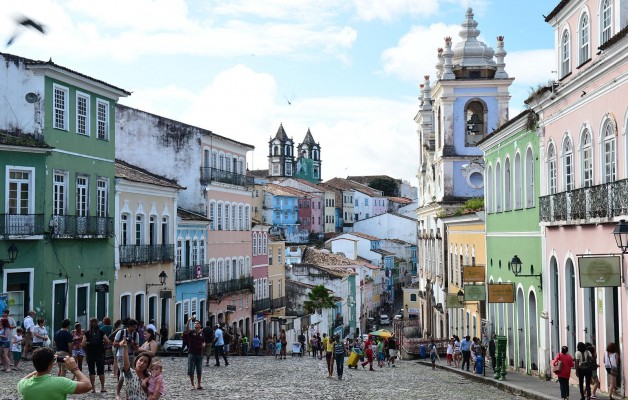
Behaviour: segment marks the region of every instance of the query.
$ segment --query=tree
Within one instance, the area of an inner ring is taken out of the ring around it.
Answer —
[[[325,285],[318,285],[313,288],[308,294],[308,299],[304,303],[304,307],[307,313],[315,313],[317,310],[327,308],[335,308],[335,303],[332,297],[324,286]]]
[[[398,184],[396,180],[388,178],[375,178],[370,182],[368,186],[374,189],[379,190],[383,192],[385,196],[390,196],[395,197],[399,196],[398,188]]]

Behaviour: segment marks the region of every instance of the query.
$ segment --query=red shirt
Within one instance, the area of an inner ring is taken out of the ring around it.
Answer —
[[[187,340],[188,349],[189,353],[198,355],[202,355],[203,346],[205,342],[205,339],[202,331],[197,332],[195,331],[192,331],[183,333],[183,338],[184,344]]]
[[[574,362],[572,356],[568,354],[558,353],[553,362],[552,363],[552,367],[558,360],[562,361],[562,368],[556,375],[561,378],[569,379],[571,375],[571,370],[574,366]]]

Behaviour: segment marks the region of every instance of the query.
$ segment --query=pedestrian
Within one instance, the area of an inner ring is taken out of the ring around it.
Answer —
[[[398,346],[396,338],[394,332],[389,339],[388,337],[387,343],[388,347],[388,356],[389,354],[388,364],[392,366],[392,367],[396,367],[395,362],[398,356]]]
[[[124,377],[123,381],[126,387],[126,396],[127,400],[147,400],[148,398],[146,391],[142,386],[142,381],[147,378],[151,362],[151,357],[146,353],[137,354],[132,365],[130,361],[130,350],[126,335],[119,343],[119,348],[121,349],[122,355],[121,371]],[[119,393],[115,399],[120,399]],[[134,346],[138,345],[134,342]]]
[[[138,351],[144,353],[148,353],[151,357],[152,362],[157,362],[158,360],[157,356],[158,348],[159,347],[156,340],[156,335],[154,331],[150,328],[144,328],[144,340],[143,344],[139,347]]]
[[[452,365],[453,359],[453,346],[454,340],[452,337],[448,342],[446,352],[446,357],[447,365],[450,366]]]
[[[374,353],[373,348],[374,344],[374,340],[373,336],[369,334],[367,340],[364,345],[364,349],[366,357],[366,360],[361,364],[364,369],[367,364],[369,364],[370,368],[369,369],[370,371],[374,371],[373,366],[373,359]]]
[[[150,368],[150,376],[144,379],[143,386],[146,387],[147,392],[148,400],[158,400],[164,395],[166,390],[165,383],[162,372],[163,372],[163,367],[160,362],[153,362]]]
[[[108,317],[104,317],[102,321],[102,325],[100,325],[100,329],[107,337],[105,344],[104,363],[107,368],[107,371],[110,372],[113,364],[114,358],[112,342],[113,343],[112,337],[111,339],[110,336],[113,330],[113,327],[111,323],[111,319]]]
[[[328,378],[332,378],[333,376],[334,360],[334,344],[335,340],[333,336],[330,336],[327,343],[326,352],[326,358],[328,374]]]
[[[56,377],[51,375],[52,368],[54,367],[56,360],[55,351],[48,347],[42,347],[35,350],[32,356],[32,360],[35,370],[27,375],[18,382],[17,386],[18,392],[23,400],[57,399],[64,398],[69,394],[82,394],[90,391],[92,387],[88,378],[81,372],[73,358],[68,356],[64,357],[65,368],[73,373],[75,380],[71,380],[64,377]]]
[[[591,367],[593,363],[592,354],[586,349],[586,345],[582,342],[578,342],[575,357],[575,362],[576,374],[578,378],[580,393],[582,399],[591,397]]]
[[[318,338],[315,336],[317,335],[313,335],[311,339],[312,353],[313,358],[317,358],[318,354],[317,355],[318,349]]]
[[[108,338],[111,343],[112,349],[111,348],[113,361],[112,362],[113,367],[113,371],[111,375],[113,377],[119,377],[119,370],[117,354],[117,347],[114,346],[115,337],[117,333],[122,327],[122,321],[117,319],[113,326],[112,331],[108,336]]]
[[[491,338],[488,344],[489,355],[491,359],[491,366],[494,371],[496,367],[496,345],[495,341],[496,335],[492,334]]]
[[[44,343],[48,343],[49,339],[47,327],[45,326],[45,322],[44,318],[37,318],[37,325],[33,329],[33,340],[32,347],[35,348],[44,347]]]
[[[13,357],[14,364],[13,366],[13,370],[21,371],[21,367],[20,369],[19,364],[22,354],[22,348],[24,341],[23,336],[23,330],[20,326],[16,330],[16,334],[12,338],[12,345],[11,349]]]
[[[192,389],[202,390],[203,388],[201,384],[202,370],[202,363],[203,349],[205,345],[205,342],[201,327],[200,321],[195,321],[194,326],[194,331],[189,330],[189,324],[186,324],[186,330],[183,334],[183,342],[188,344],[188,368],[187,373],[190,378]],[[197,384],[195,388],[194,381],[194,372],[196,370]]]
[[[122,369],[125,353],[130,365],[135,365],[135,355],[139,347],[139,336],[137,329],[138,324],[136,320],[132,319],[125,319],[124,323],[120,324],[121,328],[115,333],[114,342],[114,346],[117,350],[116,356],[118,364],[118,380],[116,390],[116,397],[119,398],[121,390],[124,383],[124,375]],[[124,349],[121,345],[123,339],[125,344]]]
[[[283,328],[280,330],[280,334],[279,338],[281,345],[280,354],[280,358],[283,357],[283,359],[286,359],[286,352],[287,342],[286,333],[284,329]]]
[[[268,336],[266,340],[266,355],[270,356],[273,355],[274,351],[274,343],[273,339],[271,335],[268,335]]]
[[[2,312],[2,320],[7,320],[7,321],[9,325],[9,342],[12,343],[13,334],[14,330],[18,327],[14,319],[10,315],[10,310],[6,307]],[[10,358],[12,358],[13,354],[11,350],[9,353]]]
[[[62,361],[64,357],[73,355],[71,354],[73,339],[72,335],[69,330],[70,324],[70,319],[64,319],[61,323],[61,327],[59,331],[56,332],[54,338],[55,346],[57,351],[58,369],[58,376],[66,377],[65,363]]]
[[[210,321],[207,321],[205,326],[202,331],[203,333],[205,343],[204,352],[206,359],[205,366],[209,366],[209,364],[211,357],[211,350],[213,346],[214,332]]]
[[[217,323],[214,330],[214,339],[213,339],[215,359],[216,363],[215,364],[216,367],[220,367],[220,358],[221,356],[224,360],[226,366],[229,365],[226,354],[224,351],[224,334]]]
[[[320,335],[321,334],[317,332],[316,337],[317,335],[317,341],[318,345],[317,350],[319,360],[323,358],[323,348],[322,339]]]
[[[223,331],[223,336],[224,348],[223,348],[225,356],[229,355],[230,353],[231,347],[231,343],[233,339],[232,331],[227,327],[223,324],[223,328],[222,333]]]
[[[342,381],[344,363],[345,351],[344,345],[340,340],[339,334],[334,336],[334,356],[336,363],[336,367],[338,379]]]
[[[613,395],[616,395],[617,383],[617,378],[619,370],[619,359],[617,351],[617,347],[615,343],[611,341],[607,346],[604,359],[605,367],[607,373],[609,384],[609,399],[613,400]]]
[[[98,322],[97,318],[90,318],[89,322],[89,326],[83,337],[82,347],[85,349],[85,355],[89,373],[89,377],[92,387],[92,393],[95,393],[95,375],[98,375],[101,387],[99,392],[105,393],[104,359],[105,353],[105,346],[109,341],[107,336],[98,326]]]
[[[431,339],[431,342],[428,348],[429,353],[433,371],[435,368],[436,359],[439,358],[438,353],[437,347],[435,343],[434,339]]]
[[[281,353],[282,355],[282,345],[281,341],[278,340],[275,344],[275,359],[277,359],[278,355],[280,360],[282,359]]]
[[[260,351],[261,343],[260,339],[258,335],[255,335],[252,341],[252,346],[254,353],[255,356],[258,356]]]
[[[137,330],[140,340],[138,344],[139,344],[139,346],[143,345],[145,338],[144,334],[146,329],[146,328],[145,324],[143,320],[139,320],[138,322],[138,326]]]
[[[155,339],[156,341],[159,337],[159,333],[157,328],[155,325],[155,320],[151,318],[148,325],[146,325],[146,329],[152,329],[155,334]],[[153,361],[153,365],[157,362]]]
[[[11,346],[10,338],[11,334],[11,330],[7,319],[0,319],[0,346],[1,358],[5,373],[11,371],[11,362],[9,357],[9,353]]]
[[[29,353],[32,349],[34,328],[35,328],[34,318],[36,314],[31,309],[23,320],[25,344],[23,350],[23,359],[30,362]]]
[[[384,362],[384,346],[385,342],[382,338],[378,338],[377,340],[376,338],[377,348],[377,358],[378,366],[379,368],[383,368]]]
[[[306,338],[302,330],[301,333],[298,335],[297,340],[301,347],[301,352],[300,350],[299,356],[302,356],[305,352],[305,346]]]
[[[568,354],[568,346],[562,346],[561,351],[556,356],[552,363],[553,370],[557,376],[560,387],[561,399],[569,399],[569,381],[571,374],[571,370],[574,366],[574,361],[570,354]]]
[[[329,341],[329,339],[326,334],[324,332],[321,340],[321,357],[323,357],[324,353],[326,356],[327,349],[327,345]]]
[[[72,336],[72,356],[77,362],[78,367],[82,371],[83,360],[85,356],[85,352],[82,346],[83,339],[84,335],[84,331],[82,329],[81,324],[77,322],[74,327],[74,330],[71,332]]]
[[[159,333],[160,339],[160,343],[162,347],[169,338],[169,333],[167,325],[164,323],[162,323]]]
[[[591,399],[597,399],[596,392],[600,387],[600,383],[598,375],[598,370],[599,366],[598,361],[598,357],[595,346],[588,342],[586,344],[585,342],[586,348],[592,355],[591,378]]]
[[[454,367],[459,367],[462,358],[462,354],[460,348],[460,340],[459,338],[456,334],[454,337]]]
[[[468,334],[460,343],[460,348],[462,355],[462,362],[461,369],[464,369],[465,363],[467,367],[467,371],[469,371],[470,365],[471,351],[471,347],[472,343]]]

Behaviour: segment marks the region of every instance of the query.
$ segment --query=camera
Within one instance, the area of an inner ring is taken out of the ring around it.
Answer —
[[[65,361],[65,356],[59,356],[59,354],[56,358],[56,361],[59,363],[64,363]]]

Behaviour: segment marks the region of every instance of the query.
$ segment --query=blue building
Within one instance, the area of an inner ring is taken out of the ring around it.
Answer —
[[[299,197],[296,193],[297,189],[288,188],[273,184],[267,184],[264,186],[263,211],[263,222],[273,226],[276,230],[280,230],[287,239],[299,233],[299,214],[298,203]]]

